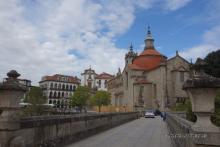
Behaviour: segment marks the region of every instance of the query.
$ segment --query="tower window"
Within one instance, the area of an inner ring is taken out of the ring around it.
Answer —
[[[184,72],[180,72],[180,81],[183,82],[184,82]]]

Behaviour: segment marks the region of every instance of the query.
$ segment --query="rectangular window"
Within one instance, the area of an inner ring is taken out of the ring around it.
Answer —
[[[183,82],[184,82],[184,72],[180,72],[180,81]]]
[[[101,80],[99,80],[98,85],[99,88],[101,88]]]

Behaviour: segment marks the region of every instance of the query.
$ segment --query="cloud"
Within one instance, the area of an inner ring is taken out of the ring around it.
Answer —
[[[220,1],[218,0],[212,0],[214,1],[209,1],[211,2],[207,4],[202,13],[203,14],[201,18],[200,16],[200,23],[205,23],[208,27],[209,25],[209,29],[205,31],[203,35],[201,37],[202,39],[201,43],[194,45],[194,46],[184,50],[180,52],[180,56],[181,55],[187,59],[190,60],[188,59],[192,58],[194,62],[198,57],[204,58],[207,54],[213,51],[219,50],[220,48],[220,43],[218,38],[220,38],[220,17],[219,13]],[[206,1],[201,1],[201,3],[206,3]]]
[[[104,72],[115,73],[118,67],[122,67],[124,63],[123,59],[126,51],[125,49],[117,48],[114,42],[116,36],[121,35],[126,32],[133,23],[135,18],[135,12],[136,8],[149,9],[152,5],[152,0],[147,0],[145,1],[139,0],[135,2],[131,0],[123,1],[103,1],[70,0],[54,1],[52,0],[40,1],[7,0],[9,1],[0,1],[0,74],[0,78],[5,77],[7,72],[12,69],[16,69],[22,76],[21,78],[31,79],[36,86],[42,76],[49,75],[57,73],[71,75],[78,75],[86,68],[90,65],[98,72]]]
[[[188,4],[191,0],[166,0],[165,3],[165,9],[167,9],[173,11],[174,11],[183,7]]]
[[[189,60],[190,59],[192,58],[194,62],[198,57],[204,58],[209,52],[215,51],[219,49],[220,43],[218,40],[219,37],[220,39],[220,25],[217,25],[204,33],[202,39],[203,37],[203,40],[201,44],[196,45],[193,47],[185,50],[181,52],[180,51],[180,55]]]
[[[195,46],[186,50],[179,52],[180,55],[189,61],[192,59],[194,63],[198,57],[203,58],[209,53],[212,51],[214,51],[218,49],[217,46],[216,46],[209,44],[200,44],[202,45]]]
[[[115,45],[115,39],[126,32],[131,26],[135,19],[135,13],[137,9],[149,9],[154,7],[154,6],[161,1],[149,0],[113,0],[109,1],[95,0],[65,0],[59,1],[49,0],[37,1],[15,0],[8,0],[6,1],[0,1],[0,78],[5,77],[7,72],[12,69],[16,69],[23,76],[20,78],[26,78],[32,80],[34,85],[38,85],[41,77],[45,75],[49,75],[57,73],[71,75],[80,75],[81,72],[90,65],[99,73],[105,71],[113,74],[117,72],[118,67],[123,67],[124,63],[124,56],[127,49],[119,48]],[[183,0],[181,1],[166,1],[166,7],[170,10],[175,10],[186,5],[189,0]]]

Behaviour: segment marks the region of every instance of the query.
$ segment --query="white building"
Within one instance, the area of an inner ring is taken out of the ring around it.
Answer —
[[[82,75],[81,85],[83,86],[87,86],[93,89],[102,90],[106,90],[107,92],[107,82],[115,76],[112,75],[104,72],[100,74],[97,74],[93,69],[89,68],[90,69],[86,69],[81,75]]]
[[[77,78],[77,77],[62,75],[56,74],[52,76],[44,76],[39,83],[39,84],[43,91],[44,96],[46,96],[48,100],[48,104],[53,104],[61,108],[70,106],[69,105],[69,99],[74,93],[74,92],[76,89],[80,84],[80,79]]]

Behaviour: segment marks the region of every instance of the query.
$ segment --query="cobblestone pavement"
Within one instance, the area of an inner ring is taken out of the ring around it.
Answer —
[[[172,147],[170,138],[168,136],[168,132],[166,123],[158,116],[159,117],[153,118],[141,118],[130,122],[111,129],[101,133],[75,143],[67,146],[70,147]]]

